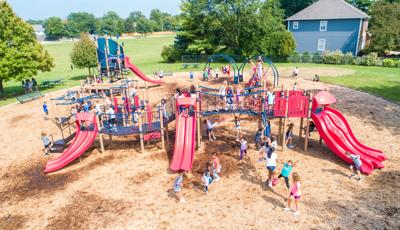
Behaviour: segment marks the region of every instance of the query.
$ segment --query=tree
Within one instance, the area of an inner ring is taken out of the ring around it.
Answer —
[[[370,31],[372,35],[370,49],[378,52],[382,54],[387,50],[399,50],[400,48],[400,3],[389,3],[382,1],[378,1],[372,6],[371,11],[371,22]]]
[[[139,11],[134,11],[136,12],[131,12],[128,17],[125,21],[124,23],[125,31],[128,32],[138,32],[136,31],[137,27],[137,24],[140,18],[141,19],[146,18],[144,14]]]
[[[110,11],[107,13],[99,20],[98,25],[98,33],[104,35],[104,34],[111,35],[119,35],[123,33],[124,31],[124,23],[123,19],[119,17],[117,13],[113,11]]]
[[[307,7],[313,3],[317,1],[315,0],[280,0],[280,3],[285,12],[285,17],[287,18],[293,15]]]
[[[27,23],[15,15],[10,6],[5,2],[0,2],[0,63],[0,97],[4,99],[3,83],[12,80],[19,81],[33,77],[40,71],[44,72],[49,71],[54,67],[53,60],[46,50],[44,50],[41,44],[37,42],[32,26]]]
[[[366,13],[369,13],[370,7],[375,1],[376,0],[345,0],[348,2],[359,9]]]
[[[71,57],[71,61],[73,65],[79,68],[88,68],[89,74],[90,76],[91,74],[91,68],[97,66],[97,61],[96,46],[94,42],[90,40],[89,36],[85,33],[81,33],[80,38],[80,40],[74,44],[72,52],[70,56]]]
[[[137,23],[137,32],[145,36],[149,33],[153,32],[155,27],[157,27],[157,24],[153,21],[146,18],[140,18]]]
[[[51,17],[47,19],[46,18],[44,25],[45,31],[46,36],[52,39],[58,39],[60,38],[68,35],[64,24],[61,18],[55,17]]]
[[[165,15],[158,9],[153,9],[150,14],[150,18],[148,18],[156,23],[156,27],[153,29],[156,31],[164,31],[164,20],[166,15]]]
[[[67,28],[70,36],[73,37],[77,37],[82,33],[88,33],[92,34],[96,33],[96,19],[94,15],[86,12],[80,12],[76,13],[71,13],[67,18]]]
[[[295,49],[295,43],[292,34],[286,31],[284,24],[283,12],[280,8],[279,0],[262,1],[260,0],[226,0],[215,1],[203,0],[191,1],[187,0],[182,2],[181,7],[182,13],[180,17],[182,18],[182,25],[181,30],[177,34],[173,49],[174,52],[164,52],[164,58],[167,53],[174,53],[173,57],[179,56],[175,54],[212,54],[218,52],[223,52],[229,54],[248,56],[260,54],[265,54],[277,56],[287,56]],[[172,57],[167,59],[171,61]]]

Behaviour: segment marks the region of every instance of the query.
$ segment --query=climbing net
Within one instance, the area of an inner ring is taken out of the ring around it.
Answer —
[[[203,116],[225,113],[234,113],[252,115],[260,115],[262,111],[262,101],[263,90],[258,86],[251,87],[242,89],[239,86],[234,89],[231,85],[226,87],[222,86],[218,89],[201,86],[199,87],[200,103],[200,110]]]

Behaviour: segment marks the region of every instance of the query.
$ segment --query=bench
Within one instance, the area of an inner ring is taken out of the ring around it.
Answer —
[[[199,64],[197,63],[183,63],[183,68],[185,69],[189,67],[198,68],[199,66]]]
[[[25,102],[32,101],[43,97],[44,95],[43,96],[40,92],[36,91],[38,92],[32,92],[34,93],[27,94],[17,97],[17,99],[22,105]]]

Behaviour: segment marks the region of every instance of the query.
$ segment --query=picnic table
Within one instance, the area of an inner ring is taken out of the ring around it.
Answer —
[[[35,91],[35,92],[27,94],[17,97],[17,99],[22,105],[25,102],[32,101],[40,98],[44,96],[38,91]]]
[[[45,88],[54,87],[56,85],[64,84],[64,80],[62,79],[59,79],[55,80],[48,80],[41,82],[41,87]]]

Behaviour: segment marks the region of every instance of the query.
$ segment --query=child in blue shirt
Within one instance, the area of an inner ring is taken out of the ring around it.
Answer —
[[[50,139],[45,132],[42,132],[41,135],[41,140],[43,144],[44,148],[44,152],[46,157],[49,156],[49,152],[51,147],[52,141],[51,143]]]
[[[212,183],[211,170],[211,164],[208,162],[207,161],[206,167],[202,176],[202,180],[204,187],[204,191],[207,195],[208,191],[208,188],[211,183]]]
[[[352,164],[350,166],[351,175],[348,177],[351,178],[355,177],[355,173],[356,171],[358,175],[359,176],[355,178],[358,180],[361,180],[361,174],[360,169],[361,171],[362,162],[359,155],[352,154],[348,152],[345,152],[346,156],[352,160]]]
[[[183,173],[179,173],[174,182],[174,191],[177,198],[180,202],[184,202],[186,200],[182,197],[181,197],[179,193],[180,193],[183,183],[184,175]]]
[[[44,115],[45,120],[48,120],[48,111],[49,113],[47,103],[48,102],[44,101],[42,106],[44,114]]]
[[[294,164],[292,160],[287,161],[289,162],[284,163],[283,167],[281,171],[281,173],[278,177],[278,179],[282,178],[282,176],[285,180],[286,185],[287,189],[290,189],[289,178],[290,175],[293,168],[298,162],[299,161],[294,162]]]

